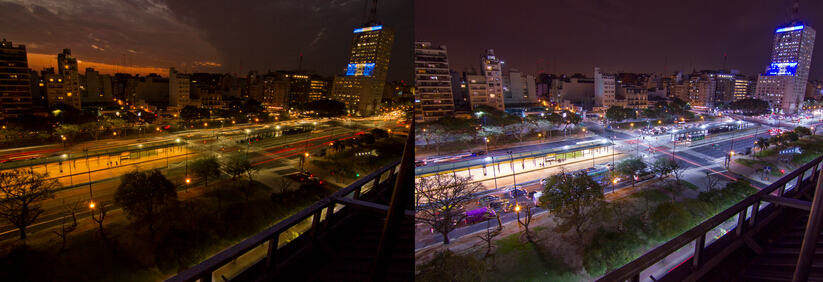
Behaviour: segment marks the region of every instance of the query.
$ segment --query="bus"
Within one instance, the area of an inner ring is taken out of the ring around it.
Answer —
[[[688,137],[690,141],[696,141],[705,139],[705,134],[703,133],[696,133],[692,134],[689,134]]]
[[[465,222],[467,225],[488,220],[497,216],[493,210],[484,206],[483,208],[474,209],[466,212],[466,217]]]
[[[609,181],[610,175],[610,168],[606,166],[602,166],[604,167],[592,167],[585,169],[586,172],[591,178],[599,183],[604,184],[608,184],[610,180]]]

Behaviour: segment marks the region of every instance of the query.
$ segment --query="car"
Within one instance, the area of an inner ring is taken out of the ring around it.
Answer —
[[[305,181],[308,183],[319,185],[321,185],[325,183],[325,181],[319,178],[315,177],[310,177]]]
[[[489,195],[491,196],[486,196],[479,198],[477,203],[478,203],[479,206],[485,206],[489,204],[491,202],[495,200],[499,200],[501,198],[498,196],[493,196]]]
[[[478,156],[485,155],[487,152],[483,150],[479,150],[481,151],[478,151],[472,154],[472,156]]]
[[[530,191],[532,192],[528,192],[527,197],[528,199],[532,199],[534,198],[534,194],[535,194],[539,191]],[[540,181],[545,181],[544,179]]]
[[[503,209],[503,212],[507,212],[506,213],[510,212],[515,211],[515,204],[511,203],[507,203]]]
[[[458,213],[458,214],[463,212],[464,206],[459,204],[454,204],[450,210],[453,213]],[[438,215],[446,209],[446,206],[442,206],[438,211],[437,210],[435,214]]]
[[[308,181],[309,179],[314,177],[314,174],[310,172],[306,171],[307,172],[302,172],[294,174],[289,175],[289,177],[302,182]]]
[[[510,201],[507,199],[500,199],[492,201],[488,205],[493,209],[500,209],[505,207],[505,205]]]
[[[514,189],[516,190],[512,190],[508,193],[511,198],[515,198],[520,196],[527,195],[528,193],[526,190],[522,189]]]
[[[426,164],[426,162],[424,161],[416,161],[415,163],[415,167],[419,167],[427,165]]]

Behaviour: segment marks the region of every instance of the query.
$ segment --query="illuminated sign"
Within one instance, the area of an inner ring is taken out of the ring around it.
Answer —
[[[357,64],[348,64],[347,70],[346,73],[347,76],[368,76],[372,75],[373,71],[374,71],[375,63],[361,63]]]
[[[794,76],[797,68],[797,62],[790,62],[788,63],[772,63],[769,68],[767,75],[778,76]]]
[[[797,26],[781,28],[776,31],[776,33],[787,32],[789,31],[800,30],[804,28],[804,26],[800,25],[802,26]]]
[[[382,28],[382,26],[371,26],[373,27],[369,27],[359,28],[354,30],[354,33],[358,33],[372,31],[381,30]]]

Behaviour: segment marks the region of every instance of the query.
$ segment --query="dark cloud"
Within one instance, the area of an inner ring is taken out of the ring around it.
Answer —
[[[229,72],[241,72],[243,76],[250,70],[296,69],[303,54],[303,69],[314,69],[324,75],[338,75],[344,69],[348,56],[352,31],[363,24],[366,0],[352,1],[220,1],[84,0],[62,1],[0,1],[0,26],[4,27],[0,34],[16,44],[26,44],[30,53],[57,54],[64,48],[71,48],[73,54],[81,60],[111,63],[118,59],[122,63],[123,53],[135,66],[162,68],[173,66],[190,71]],[[413,6],[410,1],[394,1],[378,4],[378,19],[397,31],[388,79],[409,80],[412,72]]]
[[[496,55],[504,60],[506,68],[517,68],[528,73],[537,73],[540,69],[568,73],[581,73],[591,76],[595,65],[610,71],[662,72],[667,62],[669,72],[681,69],[718,69],[723,67],[723,55],[729,55],[725,66],[738,70],[747,75],[762,73],[769,62],[774,31],[786,21],[786,1],[720,1],[700,0],[687,2],[650,0],[624,1],[617,0],[577,1],[570,0],[550,1],[527,0],[519,1],[499,1],[489,0],[455,1],[416,0],[416,38],[428,40],[448,47],[452,69],[459,70],[479,66],[479,56],[486,49],[494,49]],[[819,30],[823,25],[823,1],[801,1],[799,19]],[[819,43],[812,62],[811,78],[823,78],[823,47]],[[543,64],[537,65],[542,58]]]

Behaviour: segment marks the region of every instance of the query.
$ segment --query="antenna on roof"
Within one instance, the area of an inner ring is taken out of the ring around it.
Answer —
[[[374,0],[373,3],[372,9],[370,15],[370,22],[376,22],[377,4],[377,0]]]

